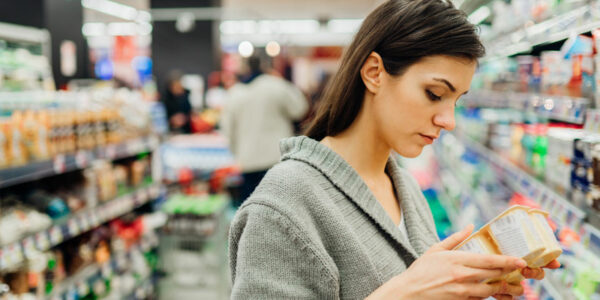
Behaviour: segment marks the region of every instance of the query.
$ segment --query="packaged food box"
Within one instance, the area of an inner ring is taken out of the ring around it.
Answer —
[[[547,221],[547,212],[523,206],[517,205],[509,208],[481,228],[456,247],[455,250],[459,250],[484,254],[499,254],[522,258],[527,262],[528,266],[533,268],[545,266],[562,254],[562,250],[555,237]],[[500,278],[491,278],[485,282],[493,282],[504,280],[510,283],[517,283],[524,279],[519,269]]]

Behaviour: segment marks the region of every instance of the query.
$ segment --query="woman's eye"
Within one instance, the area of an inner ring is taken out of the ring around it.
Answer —
[[[440,101],[441,99],[441,97],[428,90],[426,90],[426,93],[429,98],[433,101]]]

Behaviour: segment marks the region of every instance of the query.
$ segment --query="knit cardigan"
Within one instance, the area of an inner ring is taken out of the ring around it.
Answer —
[[[252,195],[237,212],[231,226],[229,236],[229,255],[232,280],[232,299],[363,299],[394,276],[399,274],[438,240],[430,209],[415,180],[401,167],[392,155],[388,161],[386,171],[390,176],[405,219],[410,245],[402,241],[401,231],[394,223],[358,174],[343,158],[326,146],[308,137],[294,137],[283,140],[280,144],[282,155],[281,161],[270,170]]]

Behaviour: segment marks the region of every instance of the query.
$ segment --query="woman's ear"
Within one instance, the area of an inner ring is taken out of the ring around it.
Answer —
[[[362,80],[365,85],[367,90],[374,94],[377,93],[381,84],[382,76],[385,71],[383,66],[383,62],[381,56],[377,53],[373,51],[369,55],[365,61],[360,71]]]

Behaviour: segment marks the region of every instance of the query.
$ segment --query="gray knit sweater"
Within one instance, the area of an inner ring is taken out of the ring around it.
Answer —
[[[399,166],[395,158],[390,157],[386,169],[392,179],[397,196],[400,200],[409,236],[410,244],[403,242],[400,229],[396,226],[356,172],[344,159],[327,147],[308,137],[293,137],[281,141],[282,161],[271,169],[252,195],[238,211],[230,229],[230,265],[233,284],[232,299],[363,299],[392,277],[402,272],[419,256],[438,240],[429,207],[414,179]]]

